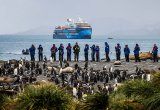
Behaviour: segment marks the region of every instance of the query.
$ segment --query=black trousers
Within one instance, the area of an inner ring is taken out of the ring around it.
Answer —
[[[139,54],[135,54],[135,62],[140,62]]]
[[[120,53],[116,53],[116,60],[119,60],[120,62]]]
[[[95,61],[95,53],[92,53],[91,55],[92,61]]]
[[[88,61],[88,53],[85,53],[84,57],[85,55],[85,61]]]
[[[79,60],[79,53],[74,53],[74,60],[77,61]]]
[[[63,61],[63,54],[59,54],[59,61]]]
[[[154,62],[158,62],[158,55],[157,54],[153,54],[153,60]]]
[[[106,53],[106,61],[109,62],[110,60],[109,53]]]
[[[125,54],[126,63],[127,62],[129,62],[129,54]]]
[[[67,53],[67,61],[71,61],[71,53]]]
[[[99,62],[100,61],[100,57],[99,54],[96,54],[96,62]]]
[[[30,55],[31,57],[31,61],[35,61],[35,55]]]
[[[56,60],[56,53],[52,53],[51,55],[52,59],[54,59],[55,62]]]
[[[43,53],[39,54],[39,61],[43,61],[43,54],[41,54]]]

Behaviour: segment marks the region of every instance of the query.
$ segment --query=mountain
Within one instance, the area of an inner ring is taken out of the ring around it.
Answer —
[[[93,31],[93,35],[113,35],[117,36],[140,35],[152,35],[156,36],[160,35],[160,23],[149,25],[140,25],[133,22],[128,21],[123,19],[113,18],[95,18],[97,19],[92,19],[88,22],[92,25]],[[52,35],[54,30],[55,26],[43,26],[36,28],[32,29],[22,32],[21,32],[15,34],[22,35]]]
[[[15,33],[15,34],[20,35],[52,35],[54,28],[53,26],[43,26],[36,28],[32,29],[22,32]]]
[[[94,35],[95,34],[100,35],[111,35],[124,36],[122,35],[126,36],[131,35],[129,36],[138,35],[160,35],[160,23],[152,24],[148,25],[140,24],[133,22],[123,19],[119,18],[100,18],[98,19],[92,20],[91,22],[92,26],[95,31]]]

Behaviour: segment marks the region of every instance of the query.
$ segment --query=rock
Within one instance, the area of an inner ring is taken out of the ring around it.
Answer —
[[[141,52],[139,56],[141,60],[153,59],[152,58],[152,53],[148,52],[143,52],[142,54]],[[133,55],[132,54],[129,58],[131,59],[129,60],[135,60],[135,56]]]
[[[15,59],[13,59],[8,61],[12,64],[16,64],[17,62],[17,60]]]
[[[0,77],[0,83],[12,83],[16,81],[17,79],[16,78],[12,78],[4,76],[5,77]]]
[[[64,68],[63,69],[61,68],[59,72],[60,73],[73,73],[74,72],[74,68],[70,67],[68,67]]]
[[[144,73],[149,74],[151,73],[151,70],[147,69],[143,69]]]
[[[53,67],[50,66],[46,68],[49,70],[47,71],[52,71],[53,68],[54,71],[58,71],[59,69],[59,68],[52,66]]]
[[[114,65],[121,65],[121,61],[116,61],[115,60]]]

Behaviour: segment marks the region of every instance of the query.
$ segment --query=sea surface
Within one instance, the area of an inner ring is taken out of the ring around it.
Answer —
[[[105,47],[104,42],[108,42],[110,46],[110,51],[111,51],[110,55],[111,59],[115,59],[115,47],[117,43],[120,43],[121,47],[122,47],[121,52],[122,50],[121,54],[122,58],[124,58],[124,54],[123,49],[126,44],[128,44],[131,51],[131,54],[133,54],[133,50],[135,46],[136,43],[140,44],[141,52],[147,52],[152,50],[153,44],[157,44],[158,47],[160,47],[160,37],[152,39],[153,38],[147,38],[143,37],[143,38],[136,36],[137,37],[127,38],[121,38],[107,39],[107,37],[105,36],[93,36],[92,39],[52,39],[52,36],[40,35],[0,35],[0,60],[4,60],[6,61],[10,59],[16,59],[25,58],[29,61],[30,57],[29,55],[22,55],[22,50],[30,47],[33,43],[37,49],[38,47],[40,43],[43,47],[44,51],[44,55],[49,59],[51,54],[50,49],[52,46],[52,44],[56,44],[56,45],[58,48],[60,44],[63,43],[65,47],[66,47],[69,42],[70,44],[71,42],[72,46],[76,43],[74,42],[78,42],[80,46],[80,60],[84,60],[84,48],[85,44],[89,44],[89,46],[92,46],[94,44],[99,46],[100,48],[100,59],[105,58],[105,53],[104,49]],[[37,50],[36,48],[36,60],[38,60],[38,57]],[[65,50],[64,58],[66,58],[66,48]],[[72,60],[73,58],[73,52],[72,54]],[[58,57],[58,52],[57,54],[57,59]],[[91,55],[89,57],[91,60]]]

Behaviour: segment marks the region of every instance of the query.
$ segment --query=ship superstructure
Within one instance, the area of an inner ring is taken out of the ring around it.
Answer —
[[[75,21],[71,19],[67,19],[67,22],[65,26],[56,26],[55,30],[54,31],[53,38],[56,39],[91,39],[92,32],[92,28],[90,24],[84,21],[80,18],[78,18],[78,19],[75,23]]]

